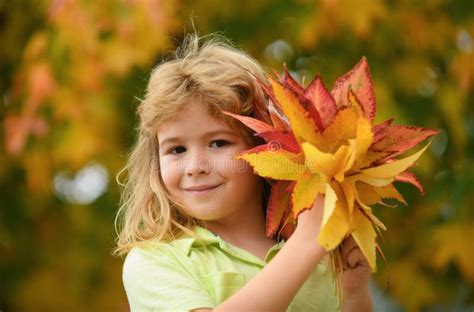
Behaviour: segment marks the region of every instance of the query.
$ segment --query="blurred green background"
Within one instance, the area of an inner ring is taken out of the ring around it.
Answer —
[[[71,311],[129,310],[121,280],[122,260],[111,257],[115,237],[114,218],[118,205],[119,191],[115,179],[135,138],[136,115],[134,111],[144,92],[150,70],[173,50],[186,32],[192,31],[191,19],[200,35],[219,31],[270,69],[281,71],[284,61],[295,76],[308,80],[320,73],[328,87],[363,56],[368,58],[375,84],[378,108],[377,122],[395,116],[395,123],[437,128],[441,130],[415,170],[428,192],[423,197],[411,186],[399,185],[410,206],[382,207],[374,209],[388,227],[381,245],[387,261],[379,260],[372,287],[378,311],[474,311],[474,43],[474,0],[418,0],[325,0],[147,1],[0,0],[0,121],[0,311],[66,310]]]

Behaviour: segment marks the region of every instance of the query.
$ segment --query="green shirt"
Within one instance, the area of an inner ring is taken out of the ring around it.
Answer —
[[[129,252],[124,263],[123,272],[123,280],[130,306],[132,311],[186,311],[198,308],[213,308],[217,306],[242,287],[264,267],[280,250],[284,242],[274,245],[268,252],[264,260],[240,248],[231,245],[204,228],[196,227],[194,232],[203,239],[197,239],[187,236],[175,240],[169,243],[157,243],[144,247],[135,247]],[[334,289],[333,279],[325,264],[319,264],[299,291],[286,311],[337,311],[337,299]]]

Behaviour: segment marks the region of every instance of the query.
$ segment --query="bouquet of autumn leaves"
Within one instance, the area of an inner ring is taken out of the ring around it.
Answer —
[[[376,113],[374,88],[367,60],[363,58],[352,70],[337,79],[330,93],[318,76],[305,88],[295,81],[285,68],[285,74],[276,81],[268,76],[269,85],[259,80],[260,85],[270,99],[266,106],[255,106],[255,118],[228,113],[256,132],[266,143],[241,153],[238,157],[247,161],[258,175],[273,180],[266,218],[266,234],[271,237],[278,233],[287,239],[294,230],[298,214],[312,206],[318,194],[324,194],[324,208],[322,224],[317,242],[331,253],[333,269],[337,271],[341,268],[339,244],[346,238],[352,236],[367,259],[372,270],[376,271],[376,249],[381,253],[376,242],[377,234],[387,228],[374,214],[370,206],[376,204],[388,205],[382,199],[392,198],[406,204],[402,196],[393,185],[394,181],[410,183],[424,193],[421,183],[409,169],[426,149],[428,145],[412,155],[404,158],[397,157],[439,131],[420,127],[393,125],[391,119],[376,125],[372,124]]]

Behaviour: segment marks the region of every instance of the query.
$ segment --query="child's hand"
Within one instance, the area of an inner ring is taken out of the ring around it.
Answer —
[[[373,307],[369,290],[368,285],[372,271],[366,259],[352,237],[343,240],[342,246],[342,251],[343,271],[338,274],[338,278],[341,282],[343,294],[342,311],[373,311]],[[324,208],[324,196],[320,194],[316,199],[312,207],[299,215],[296,229],[290,239],[299,241],[303,243],[306,254],[319,254],[321,258],[327,251],[317,243],[317,238],[319,234],[321,227]]]
[[[343,289],[345,295],[355,295],[368,291],[368,283],[370,279],[372,271],[367,260],[351,236],[344,240],[342,244],[342,250],[343,272],[339,272],[338,278],[341,280]],[[299,215],[296,229],[294,235],[305,240],[314,246],[318,246],[317,241],[321,226],[324,207],[324,195],[319,194],[316,199],[311,209],[307,209]]]
[[[319,234],[321,226],[324,208],[324,195],[318,194],[314,203],[312,207],[304,211],[298,215],[297,225],[296,227],[295,234],[297,233],[306,237],[316,242],[316,239]]]
[[[362,294],[365,295],[368,291],[368,283],[370,279],[372,271],[365,257],[357,245],[352,237],[350,237],[345,239],[342,245],[342,254],[343,272],[339,272],[339,277],[342,282],[342,285],[344,296],[350,296]]]
[[[291,237],[295,240],[296,239],[305,244],[306,252],[313,250],[324,254],[328,252],[317,243],[317,238],[319,234],[321,227],[324,208],[324,195],[319,194],[316,199],[312,207],[306,210],[299,214],[297,221],[297,225],[295,231]]]

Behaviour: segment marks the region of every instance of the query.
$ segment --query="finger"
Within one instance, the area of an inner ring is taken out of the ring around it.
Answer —
[[[352,237],[353,236],[350,236],[344,240],[341,246],[341,253],[343,261],[347,260],[347,257],[350,252],[355,248],[359,248],[358,247],[355,241]]]
[[[347,262],[347,266],[352,269],[357,267],[358,266],[369,266],[367,259],[365,257],[361,251],[360,248],[356,247],[351,250],[351,251],[347,256],[346,260]]]

